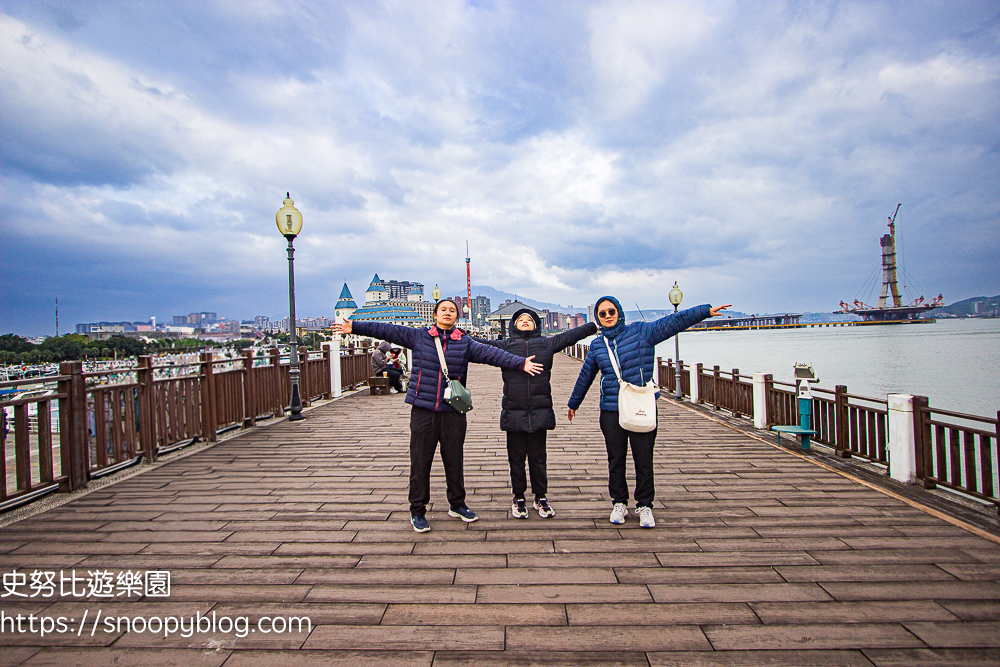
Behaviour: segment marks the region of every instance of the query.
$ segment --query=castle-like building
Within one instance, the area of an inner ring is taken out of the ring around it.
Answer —
[[[433,304],[423,300],[423,285],[416,283],[404,283],[391,280],[392,296],[385,282],[376,273],[365,293],[365,305],[359,308],[354,301],[346,282],[335,307],[335,317],[340,320],[383,322],[414,327],[433,325]],[[409,286],[405,299],[399,298],[401,294],[400,287]]]

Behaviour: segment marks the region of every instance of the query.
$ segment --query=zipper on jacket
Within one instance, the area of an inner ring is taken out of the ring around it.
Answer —
[[[532,402],[532,376],[529,374],[527,385],[528,392],[527,401],[528,432],[531,433],[532,431],[531,425],[532,421],[532,410],[531,406]],[[528,357],[529,348],[528,337],[523,340],[525,344],[523,357]]]
[[[442,394],[442,379],[443,371],[439,362],[439,367],[437,389],[435,407],[435,411],[438,411]],[[445,336],[441,335],[442,343],[442,356],[446,355],[447,345],[445,341]]]

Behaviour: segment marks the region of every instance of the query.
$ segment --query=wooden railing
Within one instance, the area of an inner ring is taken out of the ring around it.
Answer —
[[[710,404],[717,410],[727,410],[733,413],[736,417],[744,416],[753,417],[753,407],[752,384],[741,380],[750,376],[740,376],[739,369],[734,369],[730,372],[721,371],[719,366],[714,366],[712,370],[706,373],[702,364],[696,364],[694,373],[698,383],[698,394],[700,402]],[[690,396],[690,384],[686,393]]]
[[[1000,496],[1000,480],[998,476],[1000,429],[1000,410],[995,419],[930,408],[925,397],[917,397],[914,406],[914,413],[917,453],[917,473],[927,489],[938,485],[952,489],[986,500],[995,502]]]
[[[674,361],[668,359],[666,363],[661,363],[658,372],[658,379],[660,387],[671,395],[676,395],[677,383],[676,367]],[[690,395],[690,386],[691,370],[690,366],[685,364],[679,361],[680,368],[680,372],[681,389],[682,395]]]
[[[367,352],[342,357],[342,361],[341,382],[343,387],[355,387],[365,383],[371,375],[371,354]]]
[[[81,361],[61,363],[60,375],[1,383],[0,406],[11,419],[5,418],[0,437],[4,452],[0,469],[4,483],[0,489],[0,512],[56,490],[69,491],[85,487],[90,479],[144,458],[153,463],[159,454],[198,440],[215,441],[220,430],[254,426],[257,420],[283,415],[290,395],[289,365],[274,348],[268,354],[255,357],[249,349],[233,359],[217,359],[208,351],[187,365],[156,364],[151,356],[140,357],[136,366],[84,373]],[[331,350],[312,354],[299,348],[300,390],[305,406],[312,400],[331,397]],[[338,359],[346,387],[364,384],[370,375],[370,353],[365,348],[350,351]]]
[[[68,448],[71,425],[83,428],[84,424],[69,424],[64,420],[69,411],[71,396],[82,405],[85,398],[82,389],[82,377],[59,376],[45,378],[46,382],[41,385],[38,379],[0,383],[0,389],[5,389],[5,396],[0,399],[0,406],[4,411],[4,422],[0,427],[0,441],[3,445],[4,454],[1,472],[4,480],[0,503],[32,498],[59,488],[71,490],[69,471],[83,464],[72,458],[82,453]],[[37,387],[37,392],[17,398],[6,391],[16,391],[21,384]],[[34,435],[30,428],[30,413],[34,413],[36,425]],[[57,419],[58,428],[53,428],[53,416]],[[80,469],[77,474],[85,474],[85,469]],[[70,386],[74,379],[78,387]],[[58,439],[53,436],[56,432],[60,433]]]

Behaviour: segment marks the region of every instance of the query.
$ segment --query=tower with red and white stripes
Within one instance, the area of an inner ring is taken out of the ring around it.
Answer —
[[[467,272],[467,301],[466,305],[470,312],[469,318],[471,321],[471,261],[469,255],[469,251],[468,240],[467,243],[467,254],[466,258]]]

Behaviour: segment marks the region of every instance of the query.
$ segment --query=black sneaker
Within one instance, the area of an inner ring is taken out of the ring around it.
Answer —
[[[469,523],[477,521],[478,517],[471,509],[466,506],[461,506],[463,507],[449,509],[448,514],[449,516],[454,517],[461,518],[464,522]]]
[[[546,498],[542,497],[543,498],[537,498],[534,502],[534,507],[538,512],[540,517],[545,518],[552,518],[556,512],[549,506]]]
[[[514,518],[521,519],[528,519],[528,512],[525,499],[521,498],[518,498],[513,500],[511,511]]]
[[[414,531],[421,533],[430,531],[430,526],[424,515],[411,515],[411,522]]]

